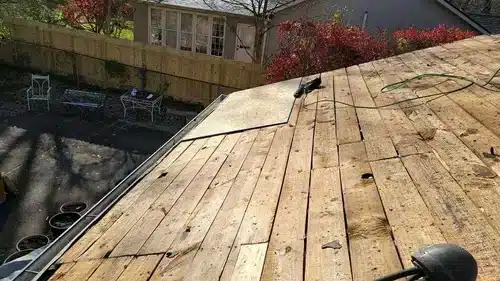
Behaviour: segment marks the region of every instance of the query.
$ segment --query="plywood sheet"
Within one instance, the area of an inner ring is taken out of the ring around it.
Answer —
[[[299,85],[301,78],[290,80],[237,92],[230,95],[204,120],[187,135],[185,139],[192,139],[243,130],[284,123],[288,122],[289,118],[295,99],[293,96]]]

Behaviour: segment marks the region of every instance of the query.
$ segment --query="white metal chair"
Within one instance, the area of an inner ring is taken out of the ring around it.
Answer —
[[[38,75],[32,74],[32,80],[31,78],[32,85],[27,90],[28,111],[32,110],[31,109],[30,104],[30,100],[45,100],[47,103],[47,108],[50,112],[50,92],[51,88],[49,75],[45,76]]]

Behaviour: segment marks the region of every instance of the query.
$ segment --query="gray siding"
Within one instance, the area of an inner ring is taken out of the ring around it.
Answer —
[[[225,31],[223,57],[227,59],[234,59],[236,38],[236,28],[238,23],[252,24],[253,20],[251,17],[226,15],[226,19],[227,23]],[[134,5],[135,9],[134,14],[134,41],[148,43],[148,3],[141,2]],[[220,15],[217,13],[187,8],[172,6],[164,6],[164,8],[171,8],[177,10],[184,10],[187,12],[198,12],[206,14],[211,14],[215,16]]]
[[[320,20],[331,20],[335,11],[344,10],[344,22],[353,25],[361,26],[365,11],[368,12],[367,23],[367,30],[373,34],[380,28],[391,31],[412,26],[423,28],[428,28],[435,27],[439,24],[443,24],[473,30],[471,26],[466,23],[459,17],[444,7],[435,0],[329,0],[314,0],[305,2],[277,13],[272,23],[277,24],[283,21],[297,19],[304,16],[310,18]],[[272,29],[267,35],[266,50],[265,54],[268,58],[277,52],[276,29]]]

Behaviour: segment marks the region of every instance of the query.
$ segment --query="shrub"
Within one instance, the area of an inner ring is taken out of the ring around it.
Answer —
[[[396,53],[402,53],[409,52],[442,44],[448,43],[459,40],[462,40],[476,35],[474,32],[452,27],[448,28],[444,25],[439,25],[438,27],[431,29],[419,29],[412,27],[395,31],[391,34],[396,44]]]
[[[288,21],[281,24],[278,29],[279,53],[268,68],[267,75],[268,81],[273,82],[316,73],[333,69],[361,63],[376,59],[388,49],[385,41],[376,39],[368,33],[357,27],[347,27],[337,22],[315,22],[304,20],[299,21]]]
[[[474,32],[461,30],[457,28],[446,28],[443,24],[433,29],[420,30],[415,28],[410,28],[396,31],[392,33],[392,38],[389,38],[382,33],[374,36],[356,26],[346,26],[337,21],[321,22],[316,22],[305,20],[287,21],[280,24],[278,30],[279,51],[267,69],[267,81],[274,82],[304,76],[367,62],[395,54],[433,46],[475,36]]]

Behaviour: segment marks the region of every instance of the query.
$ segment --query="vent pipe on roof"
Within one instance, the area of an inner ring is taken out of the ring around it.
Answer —
[[[363,31],[366,27],[366,24],[368,15],[368,11],[365,11],[362,24],[361,28]]]

